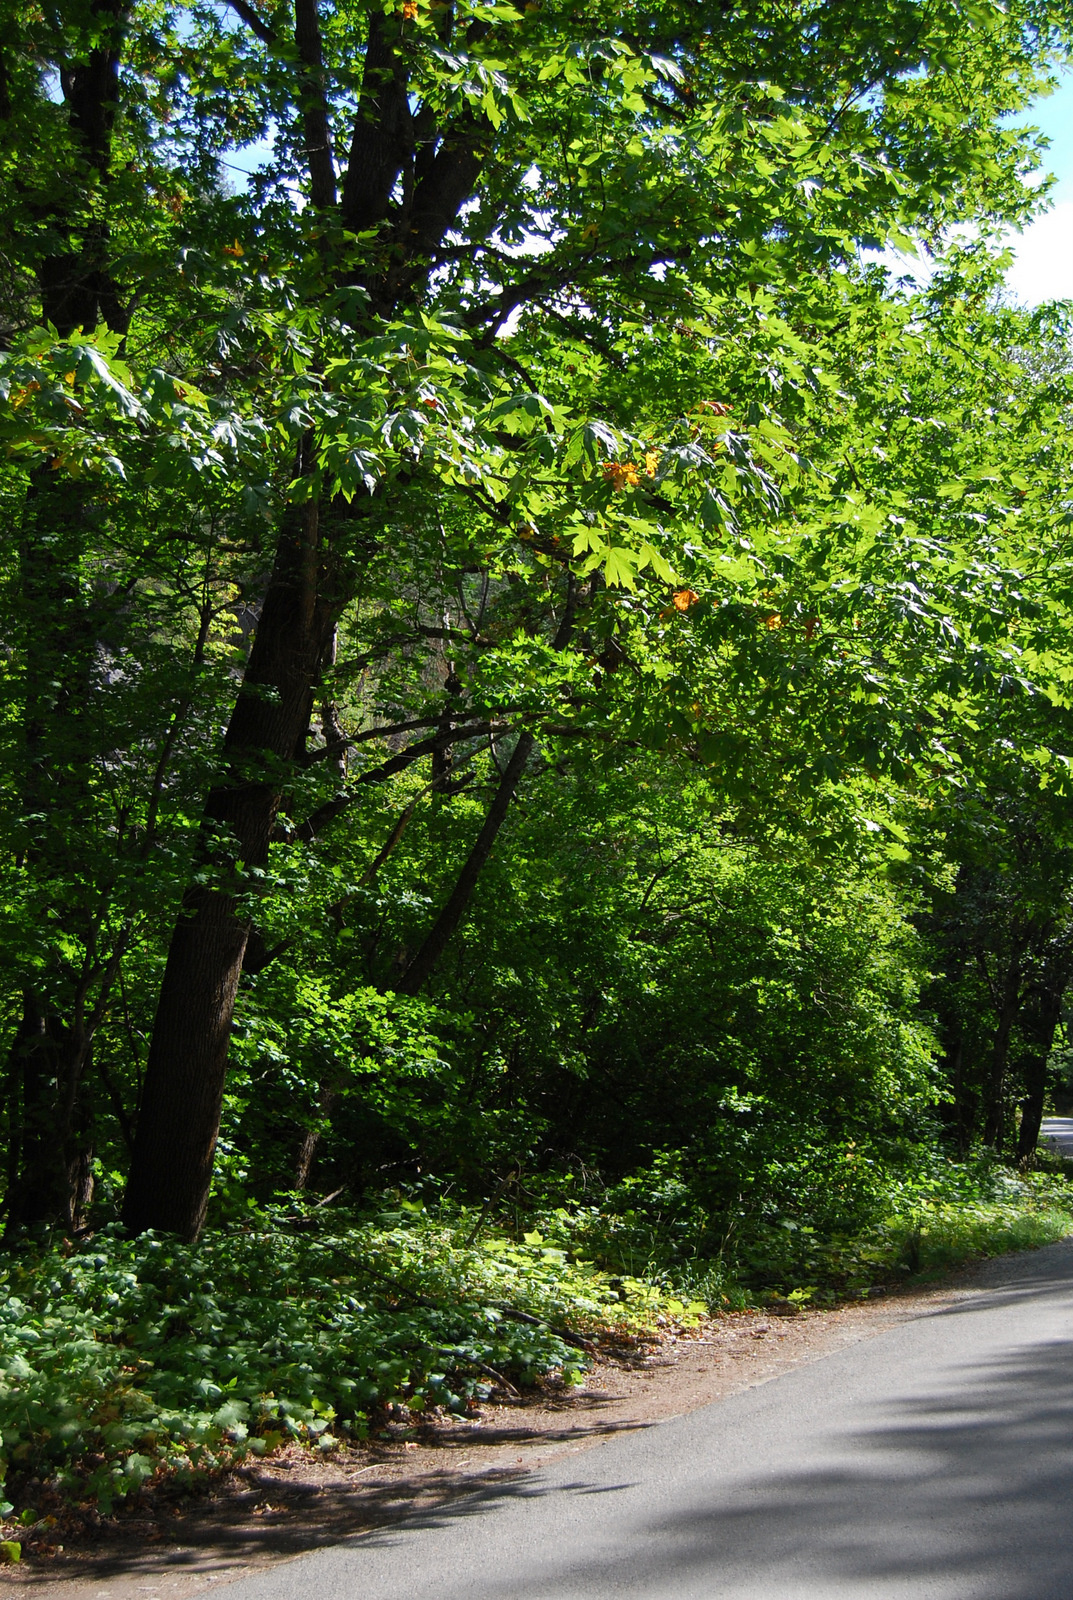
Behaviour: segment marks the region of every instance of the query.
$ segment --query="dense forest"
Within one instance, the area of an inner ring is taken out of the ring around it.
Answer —
[[[1041,141],[1022,115],[1067,59],[1073,12],[1057,0],[240,0],[7,0],[0,46],[0,771],[4,1218],[0,1423],[15,1498],[58,1480],[106,1503],[151,1476],[299,1432],[326,1447],[385,1403],[461,1406],[496,1382],[573,1369],[588,1332],[655,1314],[693,1317],[739,1297],[862,1293],[968,1214],[1027,1239],[1070,1224],[1056,1179],[1033,1173],[1041,1117],[1067,1087],[1063,1001],[1073,981],[1073,369],[1069,305],[1023,310],[1004,293],[1001,238],[1046,202]],[[916,255],[916,276],[898,279],[889,252]]]

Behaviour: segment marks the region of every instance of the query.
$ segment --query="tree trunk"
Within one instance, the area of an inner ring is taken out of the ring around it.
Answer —
[[[83,497],[43,468],[33,475],[25,503],[19,548],[19,595],[23,627],[23,688],[19,772],[21,866],[49,884],[50,913],[70,937],[85,939],[84,911],[70,881],[78,876],[70,855],[70,822],[85,810],[87,790],[84,715],[90,698],[96,630],[75,574],[82,539]],[[37,972],[22,975],[23,1012],[11,1051],[12,1079],[18,1086],[17,1107],[22,1126],[14,1131],[17,1151],[6,1203],[8,1228],[38,1223],[69,1222],[75,1208],[64,1175],[85,1048],[77,1043],[76,1019],[60,1015]]]
[[[78,811],[85,771],[82,719],[90,696],[96,621],[85,601],[78,573],[86,518],[87,490],[41,467],[31,475],[19,545],[20,599],[25,630],[21,792],[24,834],[22,862],[61,886],[70,868],[64,824]],[[125,332],[128,318],[111,271],[108,229],[101,206],[109,175],[121,53],[127,22],[127,0],[91,0],[82,37],[83,58],[68,60],[59,76],[78,173],[77,184],[66,178],[42,212],[61,247],[43,258],[37,271],[42,320],[66,339],[80,328],[92,333],[103,318],[113,331]],[[63,1018],[37,989],[36,973],[24,988],[22,1016],[11,1051],[10,1080],[18,1094],[11,1107],[7,1228],[53,1221],[78,1227],[92,1187],[92,1149],[80,1141],[77,1099],[92,1045],[75,1017]],[[53,909],[69,931],[80,937],[79,913],[65,915],[60,886]]]
[[[476,883],[506,816],[535,743],[533,735],[524,731],[519,737],[513,753],[499,784],[479,834],[459,874],[451,894],[417,953],[406,969],[397,987],[399,992],[408,995],[417,995],[437,965],[450,938],[458,926],[470,902]]]
[[[1034,986],[1020,1019],[1020,1030],[1024,1044],[1017,1061],[1025,1092],[1020,1104],[1021,1116],[1016,1155],[1019,1167],[1028,1168],[1033,1164],[1040,1133],[1046,1094],[1046,1069],[1061,1011],[1068,975],[1064,968],[1060,973],[1044,974],[1043,981]]]
[[[326,1127],[330,1125],[331,1114],[339,1097],[339,1087],[327,1084],[322,1086],[319,1098],[318,1119],[306,1129],[300,1141],[295,1160],[294,1189],[301,1192],[306,1188],[316,1153]]]
[[[498,786],[479,834],[461,870],[451,893],[422,945],[407,967],[397,987],[399,993],[417,995],[431,975],[467,909],[477,882],[504,821],[535,744],[534,735],[522,732]],[[573,576],[568,574],[566,605],[553,641],[553,648],[559,652],[568,646],[573,633],[577,602],[577,587]]]
[[[226,775],[208,796],[202,831],[199,880],[187,891],[173,935],[157,1007],[123,1219],[132,1230],[159,1229],[194,1238],[203,1226],[219,1127],[234,1003],[251,925],[238,896],[257,892],[248,870],[264,866],[288,768],[298,755],[308,729],[318,674],[331,646],[337,618],[324,584],[318,507],[312,502],[294,509],[283,534],[240,693],[225,738]]]
[[[942,967],[929,997],[936,1012],[942,1049],[940,1072],[952,1098],[940,1104],[939,1115],[945,1130],[952,1139],[957,1157],[962,1160],[970,1149],[976,1128],[978,1104],[978,1088],[967,1059],[964,997],[962,991],[970,956],[967,938],[967,902],[973,882],[969,870],[963,863],[958,869],[953,899],[943,910],[934,911],[931,928],[942,952]]]
[[[315,686],[346,596],[330,593],[318,548],[317,508],[301,507],[284,535],[240,694],[226,737],[227,777],[211,794],[205,810],[200,879],[187,893],[170,948],[156,1014],[123,1219],[135,1231],[156,1227],[194,1238],[204,1222],[220,1115],[233,1007],[250,927],[237,895],[256,891],[247,870],[264,864],[287,764],[295,759],[308,728]],[[370,21],[354,134],[337,217],[353,233],[371,229],[385,216],[402,166],[410,163],[405,185],[413,200],[397,277],[377,264],[368,287],[377,316],[391,317],[401,297],[428,279],[433,252],[467,200],[480,167],[479,126],[456,127],[452,137],[441,140],[427,171],[415,170],[406,56],[392,48],[377,16]],[[317,0],[297,0],[294,45],[301,67],[300,104],[313,205],[331,211],[336,193],[330,109],[325,92]],[[277,43],[272,26],[244,2],[237,7],[260,39]],[[312,483],[315,470],[311,440],[299,470]]]
[[[1012,1030],[1019,1008],[1024,956],[1028,941],[1027,936],[1016,941],[1011,951],[999,1002],[997,1019],[988,1078],[985,1088],[985,1105],[984,1142],[998,1152],[1002,1150],[1006,1128],[1005,1101],[1006,1074]]]
[[[965,1070],[965,1040],[961,1027],[951,1017],[942,1031],[943,1051],[941,1071],[951,1090],[952,1100],[942,1107],[942,1120],[952,1135],[956,1156],[963,1160],[971,1147],[976,1120],[977,1096]]]
[[[78,1091],[90,1056],[90,1044],[50,1011],[30,989],[24,992],[22,1014],[10,1054],[9,1082],[14,1092],[12,1146],[9,1156],[10,1183],[6,1201],[6,1233],[24,1226],[57,1222],[68,1228],[78,1227],[83,1219],[87,1183],[91,1189],[92,1153],[85,1128],[77,1122]]]

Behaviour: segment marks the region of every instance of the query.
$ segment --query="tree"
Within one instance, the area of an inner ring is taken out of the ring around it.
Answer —
[[[671,689],[670,731],[742,790],[763,766],[749,739],[709,725],[694,703],[719,700],[720,668],[742,639],[742,687],[763,714],[792,680],[790,618],[809,635],[806,593],[774,606],[762,588],[792,560],[774,535],[763,562],[749,559],[743,534],[793,505],[796,542],[854,524],[835,495],[810,526],[806,464],[793,461],[793,434],[753,396],[642,392],[646,429],[635,428],[613,383],[568,382],[573,352],[625,374],[671,325],[708,347],[745,319],[754,355],[775,328],[791,331],[800,394],[827,395],[814,358],[832,343],[811,312],[855,316],[852,266],[861,240],[935,235],[953,219],[1025,215],[1026,143],[995,120],[1026,100],[1058,38],[1058,15],[1032,7],[894,6],[624,13],[545,7],[298,4],[270,15],[248,5],[128,12],[111,147],[81,233],[97,270],[122,287],[129,382],[85,331],[17,352],[6,423],[27,461],[155,474],[166,489],[185,479],[191,532],[211,501],[215,541],[246,549],[230,595],[258,617],[161,982],[126,1206],[128,1223],[196,1233],[205,1212],[237,984],[270,953],[255,930],[276,849],[311,845],[383,782],[428,757],[447,793],[483,740],[506,745],[495,797],[437,918],[397,985],[412,992],[426,982],[535,753],[530,739],[656,739],[658,698]],[[908,692],[846,729],[834,710],[863,653],[830,651],[810,702],[825,728],[813,765],[914,754]],[[733,607],[692,606],[700,565],[739,564],[744,593]],[[240,196],[220,191],[219,164],[260,136],[273,153]],[[76,18],[26,24],[28,47],[68,70]],[[47,99],[45,78],[21,68],[18,135]],[[898,565],[894,539],[877,540],[876,589]],[[343,757],[375,732],[377,756],[354,774]],[[340,717],[346,685],[372,669],[373,687]],[[78,114],[72,99],[48,113],[73,140]],[[680,650],[675,618],[690,615],[698,645]],[[72,415],[63,387],[72,361],[81,416]],[[615,670],[643,653],[649,670]]]

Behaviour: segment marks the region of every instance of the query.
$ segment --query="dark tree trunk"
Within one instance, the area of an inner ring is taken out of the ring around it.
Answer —
[[[14,1092],[12,1142],[9,1158],[10,1187],[6,1198],[7,1232],[28,1225],[57,1222],[70,1229],[81,1225],[92,1184],[92,1143],[88,1116],[78,1117],[78,1091],[92,1052],[88,1041],[42,1004],[37,995],[28,989],[24,994],[22,1013],[10,1054],[8,1080]]]
[[[251,926],[238,896],[257,887],[246,874],[265,864],[288,770],[300,752],[308,730],[318,675],[331,648],[336,618],[323,576],[319,509],[313,502],[296,508],[283,535],[240,692],[225,739],[226,776],[210,793],[203,822],[199,881],[188,890],[173,934],[157,1008],[123,1216],[132,1230],[159,1229],[194,1238],[203,1225],[218,1134],[235,997]]]
[[[60,482],[47,466],[32,474],[19,545],[20,585],[25,632],[21,796],[24,822],[23,861],[43,876],[65,877],[64,818],[76,811],[86,769],[81,720],[89,695],[95,620],[86,606],[77,572],[83,540],[85,492],[81,485]],[[110,266],[107,222],[100,215],[101,196],[109,177],[121,51],[127,20],[127,0],[91,0],[83,59],[69,60],[59,75],[77,173],[44,214],[64,246],[42,260],[38,275],[42,319],[66,339],[81,327],[91,333],[103,319],[113,331],[126,331],[127,319]],[[47,998],[28,984],[11,1056],[10,1079],[18,1094],[11,1111],[7,1227],[49,1222],[78,1227],[91,1190],[92,1150],[81,1138],[92,1119],[78,1114],[78,1096],[92,1044],[76,1017],[61,1017]]]
[[[339,1087],[329,1084],[322,1086],[319,1098],[318,1119],[305,1130],[299,1144],[295,1161],[294,1188],[302,1192],[307,1186],[314,1159],[325,1129],[330,1125],[331,1114],[339,1097]]]
[[[85,38],[88,47],[82,59],[69,62],[60,69],[60,82],[75,154],[83,168],[78,191],[69,187],[60,205],[51,209],[48,218],[69,246],[43,259],[39,272],[43,319],[65,338],[80,328],[91,334],[102,319],[113,332],[127,332],[128,316],[113,275],[108,225],[101,213],[102,192],[109,182],[113,132],[119,91],[119,69],[129,13],[128,0],[91,0]]]
[[[57,1113],[57,1102],[62,1075],[61,1057],[63,1050],[60,1019],[45,1012],[33,994],[26,991],[20,1021],[11,1050],[9,1080],[16,1094],[18,1125],[11,1138],[18,1155],[11,1161],[10,1186],[6,1201],[8,1232],[26,1224],[58,1219],[66,1205],[66,1183]]]
[[[310,722],[314,692],[345,597],[326,588],[315,504],[301,508],[281,542],[272,580],[224,747],[229,770],[206,803],[198,881],[188,890],[171,943],[157,1009],[123,1218],[134,1231],[155,1228],[195,1237],[204,1221],[220,1115],[234,1002],[251,926],[239,893],[256,890],[247,871],[264,863],[289,764],[298,755]],[[468,112],[466,137],[428,131],[431,148],[443,143],[428,171],[416,174],[408,86],[409,60],[393,50],[377,15],[369,25],[364,74],[337,214],[346,228],[359,233],[385,219],[400,172],[407,199],[400,214],[398,282],[378,264],[367,287],[378,315],[390,316],[398,298],[428,278],[431,254],[467,199],[480,167]],[[317,0],[296,0],[294,44],[300,66],[300,108],[313,204],[331,210],[337,194]],[[233,5],[261,40],[280,43],[271,24],[243,0]],[[311,482],[316,474],[311,447],[300,469]],[[328,818],[349,800],[323,808]]]
[[[84,537],[83,496],[44,469],[33,475],[24,506],[19,552],[20,605],[23,630],[23,691],[19,783],[21,809],[19,846],[22,866],[50,885],[50,912],[74,939],[86,941],[86,916],[82,895],[69,887],[77,872],[70,854],[70,825],[88,805],[85,714],[92,690],[92,670],[99,620],[86,603],[75,573]],[[12,1049],[12,1075],[19,1088],[17,1106],[23,1127],[14,1131],[18,1153],[6,1203],[8,1227],[45,1222],[70,1223],[78,1208],[63,1176],[73,1160],[69,1146],[75,1124],[75,1103],[89,1048],[76,1015],[62,1015],[38,973],[30,971],[23,976],[23,1012]]]
[[[966,936],[966,906],[971,880],[968,869],[963,865],[958,870],[953,899],[926,924],[936,938],[942,954],[942,969],[928,997],[936,1012],[942,1050],[940,1073],[951,1097],[940,1104],[939,1116],[959,1158],[964,1158],[971,1146],[976,1127],[978,1103],[978,1087],[969,1068],[964,1011],[963,987],[969,960]]]
[[[1006,1129],[1005,1087],[1011,1035],[1020,1004],[1024,956],[1028,941],[1027,936],[1016,941],[1010,952],[1007,968],[998,1001],[997,1016],[988,1077],[985,1087],[985,1101],[984,1142],[998,1152],[1002,1151]]]
[[[943,1121],[952,1135],[958,1158],[964,1158],[971,1146],[976,1121],[977,1095],[966,1071],[966,1049],[965,1032],[957,993],[965,975],[966,955],[955,926],[947,931],[947,956],[944,986],[940,991],[938,1010],[943,1054],[940,1069],[953,1097],[942,1108]]]
[[[1068,977],[1065,968],[1060,972],[1045,973],[1039,983],[1033,986],[1018,1023],[1023,1045],[1016,1063],[1025,1092],[1020,1104],[1021,1117],[1016,1154],[1018,1163],[1023,1169],[1032,1165],[1038,1143],[1046,1095],[1047,1065],[1060,1015]]]
[[[951,1090],[952,1099],[943,1106],[943,1121],[952,1136],[955,1153],[962,1160],[971,1148],[976,1123],[977,1095],[966,1071],[964,1034],[961,1027],[951,1018],[942,1030],[943,1050],[941,1072]]]

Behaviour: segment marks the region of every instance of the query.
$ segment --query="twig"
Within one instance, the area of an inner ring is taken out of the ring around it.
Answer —
[[[485,1302],[491,1307],[510,1319],[529,1325],[541,1328],[570,1345],[579,1349],[588,1354],[596,1354],[596,1347],[593,1342],[576,1335],[565,1329],[554,1326],[543,1319],[510,1306],[495,1302]]]
[[[596,1348],[592,1341],[584,1339],[566,1329],[554,1326],[544,1319],[501,1302],[481,1301],[487,1306],[512,1320],[543,1329],[564,1342],[589,1354],[596,1354]],[[389,1276],[363,1262],[355,1264],[368,1275],[409,1299],[414,1303],[430,1309],[443,1310],[445,1302],[427,1297],[405,1287]]]
[[[432,1347],[426,1347],[431,1349],[433,1353],[446,1359],[463,1363],[491,1378],[501,1387],[515,1398],[520,1399],[520,1393],[507,1378],[496,1369],[474,1357],[461,1355],[458,1351]]]
[[[470,1248],[474,1244],[490,1212],[492,1207],[509,1186],[511,1182],[520,1177],[520,1170],[516,1168],[505,1177],[492,1195],[486,1201],[474,1227],[464,1242],[464,1248]]]

